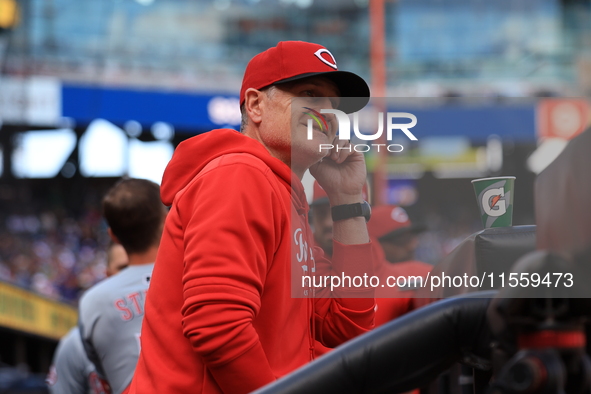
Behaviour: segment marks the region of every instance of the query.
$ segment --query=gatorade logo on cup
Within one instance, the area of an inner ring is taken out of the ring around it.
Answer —
[[[487,215],[491,216],[496,217],[500,216],[506,213],[506,203],[503,198],[505,194],[503,188],[493,189],[492,188],[487,190],[483,194],[481,203],[484,211]]]
[[[512,226],[513,198],[513,190],[515,177],[510,176],[506,177],[501,177],[487,178],[471,180],[474,188],[481,214],[482,223],[485,228]]]

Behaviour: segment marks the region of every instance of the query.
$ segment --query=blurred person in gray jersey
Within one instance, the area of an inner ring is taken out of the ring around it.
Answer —
[[[144,302],[149,285],[167,211],[160,199],[160,187],[151,181],[140,179],[123,179],[111,188],[103,199],[103,213],[109,227],[108,231],[113,241],[121,244],[127,253],[129,266],[118,274],[105,280],[91,288],[82,296],[79,306],[79,326],[83,344],[89,359],[95,364],[98,374],[108,381],[113,394],[120,394],[125,392],[132,379],[140,350],[140,334],[144,313]]]
[[[88,358],[85,352],[78,327],[74,327],[61,339],[55,352],[50,370],[46,380],[50,394],[109,394],[110,390],[107,383],[99,377],[93,364]],[[113,243],[109,248],[107,252],[107,262],[106,273],[107,277],[114,275],[123,269],[128,266],[128,257],[123,247],[119,244]]]

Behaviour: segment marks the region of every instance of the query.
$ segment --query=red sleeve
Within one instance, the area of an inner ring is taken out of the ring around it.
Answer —
[[[178,201],[179,211],[184,213],[182,220],[185,227],[184,242],[185,255],[183,281],[184,303],[182,310],[184,334],[190,341],[195,352],[200,355],[219,385],[225,393],[247,393],[266,384],[275,379],[252,322],[260,308],[260,299],[267,271],[267,263],[273,260],[278,231],[277,216],[281,216],[281,201],[273,191],[265,173],[262,169],[244,164],[236,165],[222,165],[202,175],[187,188]]]
[[[330,294],[330,288],[324,289],[324,293],[316,294],[322,298],[316,299],[315,314],[316,339],[326,346],[335,347],[350,339],[374,329],[375,307],[374,291],[369,284],[370,279],[373,274],[374,258],[371,243],[356,245],[345,245],[333,240],[334,250],[332,262],[325,258],[322,252],[318,253],[321,257],[317,260],[317,267],[319,275],[335,275],[341,278],[343,274],[352,278],[356,276],[364,278],[364,282],[368,283],[368,287],[340,287]]]

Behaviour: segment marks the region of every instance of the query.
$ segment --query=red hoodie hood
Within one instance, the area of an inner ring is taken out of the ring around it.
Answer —
[[[286,188],[291,189],[292,200],[299,213],[307,212],[308,207],[303,186],[298,178],[285,163],[272,156],[261,143],[232,129],[218,129],[187,139],[179,144],[165,170],[161,186],[161,198],[164,204],[168,206],[172,205],[175,195],[181,190],[212,160],[222,155],[238,153],[248,153],[260,159],[271,169]]]

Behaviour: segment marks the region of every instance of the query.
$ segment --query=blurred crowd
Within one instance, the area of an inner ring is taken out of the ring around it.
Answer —
[[[5,215],[0,225],[0,280],[4,280],[48,297],[75,304],[83,291],[105,277],[106,251],[109,241],[105,226],[99,210],[90,209],[78,218],[64,212],[46,211],[35,214],[20,215],[12,214]]]
[[[87,208],[84,213],[78,216],[63,211],[47,210],[37,213],[3,215],[0,224],[0,280],[7,281],[45,296],[72,304],[76,304],[82,292],[105,277],[106,262],[107,258],[106,251],[110,241],[99,209]],[[459,217],[452,221],[444,216],[432,213],[425,216],[428,230],[419,236],[419,245],[416,251],[417,259],[434,265],[451,251],[466,237],[479,229],[479,223],[472,221],[470,217]]]

